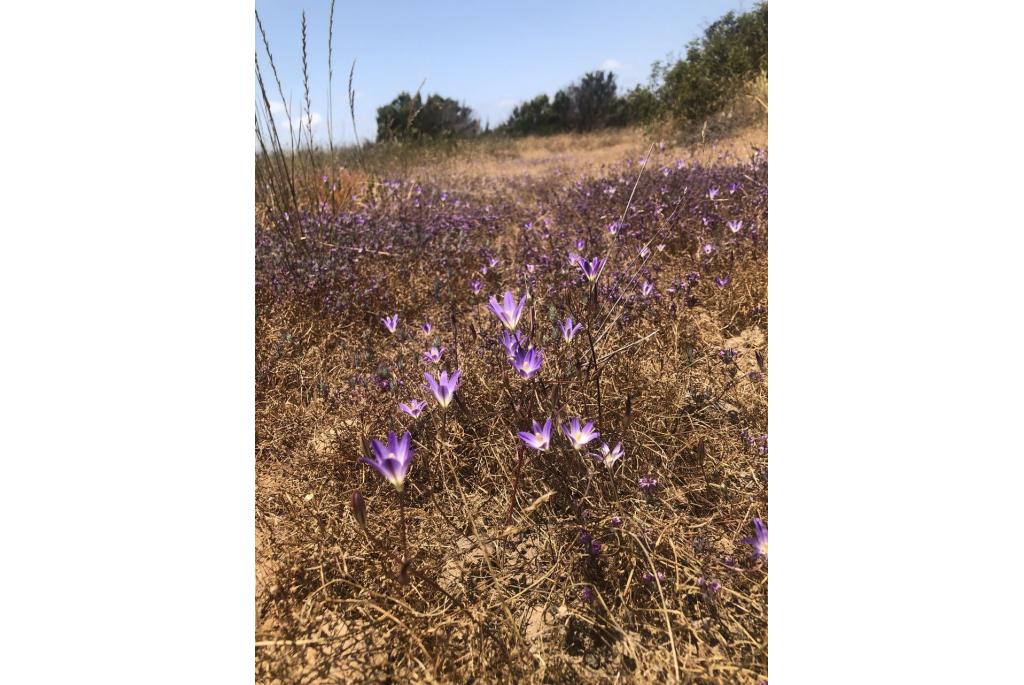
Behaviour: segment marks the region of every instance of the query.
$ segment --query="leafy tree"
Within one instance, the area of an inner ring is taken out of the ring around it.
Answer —
[[[729,12],[706,29],[703,37],[690,43],[687,48],[686,57],[662,72],[663,82],[658,94],[666,110],[677,117],[689,121],[698,121],[718,111],[736,94],[743,84],[767,69],[768,23],[768,3],[761,3],[749,12],[739,15]]]
[[[470,108],[452,99],[435,94],[430,96],[424,101],[418,92],[415,96],[411,96],[406,92],[402,92],[390,103],[377,109],[377,141],[398,140],[402,141],[450,137],[462,137],[476,135],[480,130],[479,121],[473,117],[473,112]]]
[[[543,135],[556,132],[559,128],[558,119],[551,102],[546,94],[542,94],[529,101],[516,106],[509,118],[503,126],[505,131],[513,135],[525,135],[534,134]]]
[[[596,71],[585,74],[579,83],[569,86],[567,92],[571,105],[568,124],[571,129],[577,131],[590,131],[607,126],[615,113],[616,105],[616,88],[615,75],[611,72]]]

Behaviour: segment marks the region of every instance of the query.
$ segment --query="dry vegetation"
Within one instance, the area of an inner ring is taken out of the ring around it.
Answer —
[[[767,678],[767,561],[751,555],[752,519],[767,519],[767,159],[765,129],[759,124],[715,145],[679,146],[651,145],[636,131],[544,138],[420,157],[356,159],[307,177],[304,211],[284,213],[263,186],[257,190],[256,680],[262,683],[363,682],[589,683],[640,682],[755,683]],[[500,343],[500,324],[485,302],[507,290],[530,296],[520,329],[545,355],[539,376],[523,381],[508,364]],[[529,450],[516,435],[549,416],[557,422],[589,417],[610,446],[621,440],[625,453],[612,472],[553,432],[549,452]],[[415,456],[405,490],[409,562],[403,566],[398,493],[358,458],[369,454],[367,440],[410,430]],[[446,412],[423,387],[423,371],[462,369],[462,383]],[[587,284],[567,253],[609,258],[595,289]],[[569,344],[555,324],[570,314],[585,326]],[[356,489],[365,497],[367,529],[361,529],[348,502]],[[418,420],[398,411],[398,404],[416,396],[429,404]],[[423,360],[422,354],[433,343],[447,349],[439,366]],[[398,330],[389,334],[380,318],[398,313]],[[637,487],[641,476],[658,479],[649,494]]]

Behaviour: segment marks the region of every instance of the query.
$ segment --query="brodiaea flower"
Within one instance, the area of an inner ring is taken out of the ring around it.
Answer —
[[[390,333],[394,334],[397,328],[398,322],[398,315],[397,314],[381,319],[381,320]]]
[[[542,351],[531,346],[527,348],[519,346],[515,353],[512,364],[516,371],[525,379],[530,379],[540,370],[543,359]]]
[[[430,322],[426,322],[422,325],[421,329],[425,335],[429,335],[431,333],[432,329],[432,325]]]
[[[592,282],[596,280],[600,273],[605,263],[606,259],[596,257],[589,262],[581,258],[578,262],[578,266],[586,277],[588,281]]]
[[[482,288],[482,283],[478,280],[473,280],[470,285],[472,290],[474,294],[479,294]]]
[[[721,590],[721,584],[717,581],[708,581],[703,577],[698,578],[698,584],[702,593],[706,599],[710,599]]]
[[[611,235],[617,235],[622,226],[621,221],[614,221],[608,225],[607,229]]]
[[[641,576],[641,580],[646,584],[650,584],[654,583],[656,578],[659,584],[665,582],[666,576],[660,571],[656,571],[656,576],[649,571],[644,571]]]
[[[648,494],[656,488],[658,482],[656,478],[650,477],[642,477],[638,479],[638,486],[643,492]]]
[[[521,344],[524,342],[524,336],[518,332],[513,331],[512,333],[506,330],[502,332],[502,344],[510,361],[514,360]]]
[[[532,421],[533,432],[519,432],[518,435],[527,445],[536,450],[541,451],[546,451],[550,445],[550,436],[552,424],[551,418],[548,418],[543,427],[536,421]]]
[[[449,377],[446,371],[442,371],[436,381],[430,373],[425,372],[424,376],[428,384],[429,388],[437,400],[441,407],[446,408],[452,400],[454,393],[458,386],[458,381],[461,374],[461,369],[457,370]]]
[[[581,428],[580,423],[580,419],[574,418],[570,421],[570,426],[562,425],[561,429],[564,434],[570,441],[575,450],[580,450],[588,443],[600,436],[598,431],[593,430],[594,427],[592,422],[587,422],[585,426]]]
[[[709,255],[713,253],[715,249],[714,245],[710,243],[704,245],[702,249],[705,255]]]
[[[753,550],[753,558],[756,559],[759,557],[764,558],[767,562],[768,554],[768,538],[767,527],[760,518],[755,518],[753,522],[755,533],[754,537],[744,538],[742,542],[752,546]]]
[[[742,220],[732,220],[727,222],[728,228],[734,233],[738,233],[742,228],[743,223]]]
[[[617,460],[623,456],[624,452],[620,442],[616,445],[614,449],[610,448],[606,443],[602,443],[598,453],[593,455],[596,459],[604,463],[607,468],[611,469]]]
[[[434,363],[439,363],[445,351],[444,347],[440,348],[432,347],[423,354],[425,360]]]
[[[489,300],[489,307],[510,332],[515,330],[521,317],[527,298],[525,294],[516,305],[513,294],[509,291],[505,291],[503,298],[503,302],[499,304],[495,296],[491,296]]]
[[[645,281],[641,287],[641,292],[644,297],[649,296],[653,291],[654,286],[650,283]]]
[[[714,200],[717,195],[718,195],[719,191],[720,190],[716,187],[713,187],[709,188],[708,193],[709,199]]]
[[[389,433],[387,446],[376,440],[371,441],[374,456],[373,460],[364,456],[360,460],[373,467],[395,487],[397,491],[402,491],[405,478],[409,470],[413,456],[413,452],[409,445],[410,435],[407,431],[400,440],[393,431]]]
[[[563,338],[567,343],[572,341],[576,333],[582,328],[582,324],[576,323],[574,326],[572,317],[568,316],[564,322],[560,323],[560,327]]]
[[[426,402],[418,399],[413,399],[406,403],[405,402],[398,404],[401,410],[414,418],[418,418],[426,406]]]
[[[643,259],[650,255],[650,249],[646,245],[639,247],[638,251],[639,257]]]
[[[715,282],[718,287],[723,288],[729,284],[730,280],[729,276],[719,276],[715,278]]]

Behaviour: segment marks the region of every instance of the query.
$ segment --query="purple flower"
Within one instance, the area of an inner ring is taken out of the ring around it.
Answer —
[[[589,547],[589,552],[591,556],[598,556],[603,546],[598,540],[591,540]]]
[[[445,351],[445,347],[438,348],[433,346],[423,354],[425,361],[433,363],[439,363]]]
[[[396,314],[391,316],[380,319],[389,332],[393,334],[396,332],[399,316]]]
[[[404,402],[399,404],[400,409],[409,415],[413,418],[418,418],[426,406],[426,402],[418,399],[413,399],[406,403]]]
[[[710,599],[721,590],[721,584],[717,581],[708,581],[701,576],[698,580],[698,585],[706,599]]]
[[[578,262],[579,267],[590,283],[596,280],[600,274],[607,259],[596,257],[589,262],[581,258]]]
[[[709,199],[714,200],[717,195],[718,195],[719,191],[720,190],[716,187],[710,187],[708,191],[708,195]]]
[[[723,288],[727,286],[730,282],[730,278],[727,276],[718,276],[715,278],[715,282],[718,287]]]
[[[651,573],[650,571],[644,571],[641,577],[642,581],[647,584],[653,584],[656,578],[659,584],[664,582],[666,580],[666,576],[661,571],[657,571],[656,575]]]
[[[432,325],[429,321],[423,323],[421,327],[422,330],[425,335],[429,335],[432,331]]]
[[[768,536],[767,527],[760,518],[755,518],[753,522],[755,533],[754,537],[743,538],[741,542],[752,546],[752,555],[754,559],[761,558],[768,560]]]
[[[658,482],[656,478],[652,477],[640,477],[638,480],[638,488],[646,494],[650,494],[657,486]]]
[[[644,297],[650,296],[653,291],[654,287],[650,282],[645,281],[641,287],[641,292]]]
[[[576,243],[576,248],[580,251],[584,250],[586,242],[584,239],[577,239]]]
[[[582,449],[587,444],[600,436],[599,432],[594,430],[593,422],[587,422],[585,426],[581,427],[579,418],[573,418],[570,423],[570,426],[562,425],[561,429],[563,433],[572,443],[573,449],[578,450]]]
[[[617,235],[623,224],[617,220],[610,223],[607,227],[607,229],[612,236]]]
[[[510,361],[514,360],[521,344],[525,341],[525,337],[517,331],[510,332],[505,329],[502,333],[502,344],[505,349],[507,357]]]
[[[723,362],[727,364],[733,362],[738,355],[737,350],[733,349],[722,349],[718,351],[718,355]]]
[[[582,324],[578,323],[574,324],[572,316],[568,316],[564,322],[560,323],[560,327],[563,339],[568,343],[572,342],[575,335],[578,331],[582,329]]]
[[[474,279],[471,283],[471,288],[474,294],[479,294],[482,288],[482,284],[480,280]]]
[[[592,455],[596,460],[603,462],[606,467],[611,469],[617,460],[623,456],[624,452],[620,441],[613,450],[606,443],[602,443],[598,453]]]
[[[593,590],[589,585],[581,591],[580,596],[581,600],[589,604],[593,602],[594,598],[594,594]]]
[[[715,250],[715,246],[710,243],[706,243],[702,249],[705,255],[711,255]]]
[[[548,418],[543,427],[536,421],[532,421],[533,432],[519,432],[518,435],[529,447],[539,451],[545,451],[549,449],[550,445],[550,436],[552,424],[552,419]]]
[[[640,259],[644,259],[650,255],[650,249],[646,245],[639,247],[638,252]]]
[[[488,260],[488,265],[492,268],[496,267],[498,265],[499,261],[498,259],[493,257],[489,257]]]
[[[660,243],[655,246],[657,251],[659,252],[663,252],[666,246],[664,243]]]
[[[622,524],[622,518],[617,515],[611,518],[610,523],[613,527],[620,527]]]
[[[400,440],[394,432],[389,432],[387,445],[372,439],[371,444],[374,454],[374,459],[363,457],[359,460],[373,467],[394,486],[401,493],[414,454],[409,445],[410,435],[407,431]]]
[[[489,300],[489,307],[510,332],[515,330],[521,317],[527,298],[525,294],[516,305],[513,294],[509,291],[505,291],[503,298],[503,302],[499,304],[495,296],[491,296]]]
[[[441,407],[446,408],[450,403],[458,386],[458,381],[461,374],[461,369],[457,370],[449,377],[446,371],[442,371],[436,381],[430,373],[425,372],[424,376],[431,391]]]
[[[531,346],[527,348],[520,346],[516,351],[512,363],[513,366],[520,376],[527,380],[533,377],[540,370],[543,359],[542,351]]]
[[[732,220],[727,222],[727,226],[734,234],[739,232],[742,228],[743,224],[742,220]]]

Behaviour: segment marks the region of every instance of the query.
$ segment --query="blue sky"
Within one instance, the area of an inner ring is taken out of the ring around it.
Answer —
[[[473,2],[395,0],[390,3],[337,1],[334,20],[334,138],[348,143],[354,141],[346,97],[348,72],[353,59],[357,59],[354,82],[356,94],[356,122],[361,139],[374,139],[376,108],[392,100],[402,89],[413,93],[425,78],[423,94],[436,93],[467,103],[482,121],[497,125],[508,116],[515,104],[541,93],[552,94],[590,70],[603,68],[615,71],[621,91],[648,79],[652,62],[678,53],[710,23],[729,10],[746,11],[754,0],[559,1]],[[301,10],[306,9],[312,105],[315,137],[326,141],[327,91],[327,37],[330,0],[256,0],[256,6],[266,31],[286,95],[294,111],[303,100],[300,27]],[[263,66],[267,66],[257,28],[257,46]],[[271,98],[280,101],[273,86]],[[264,79],[273,79],[267,67]]]

